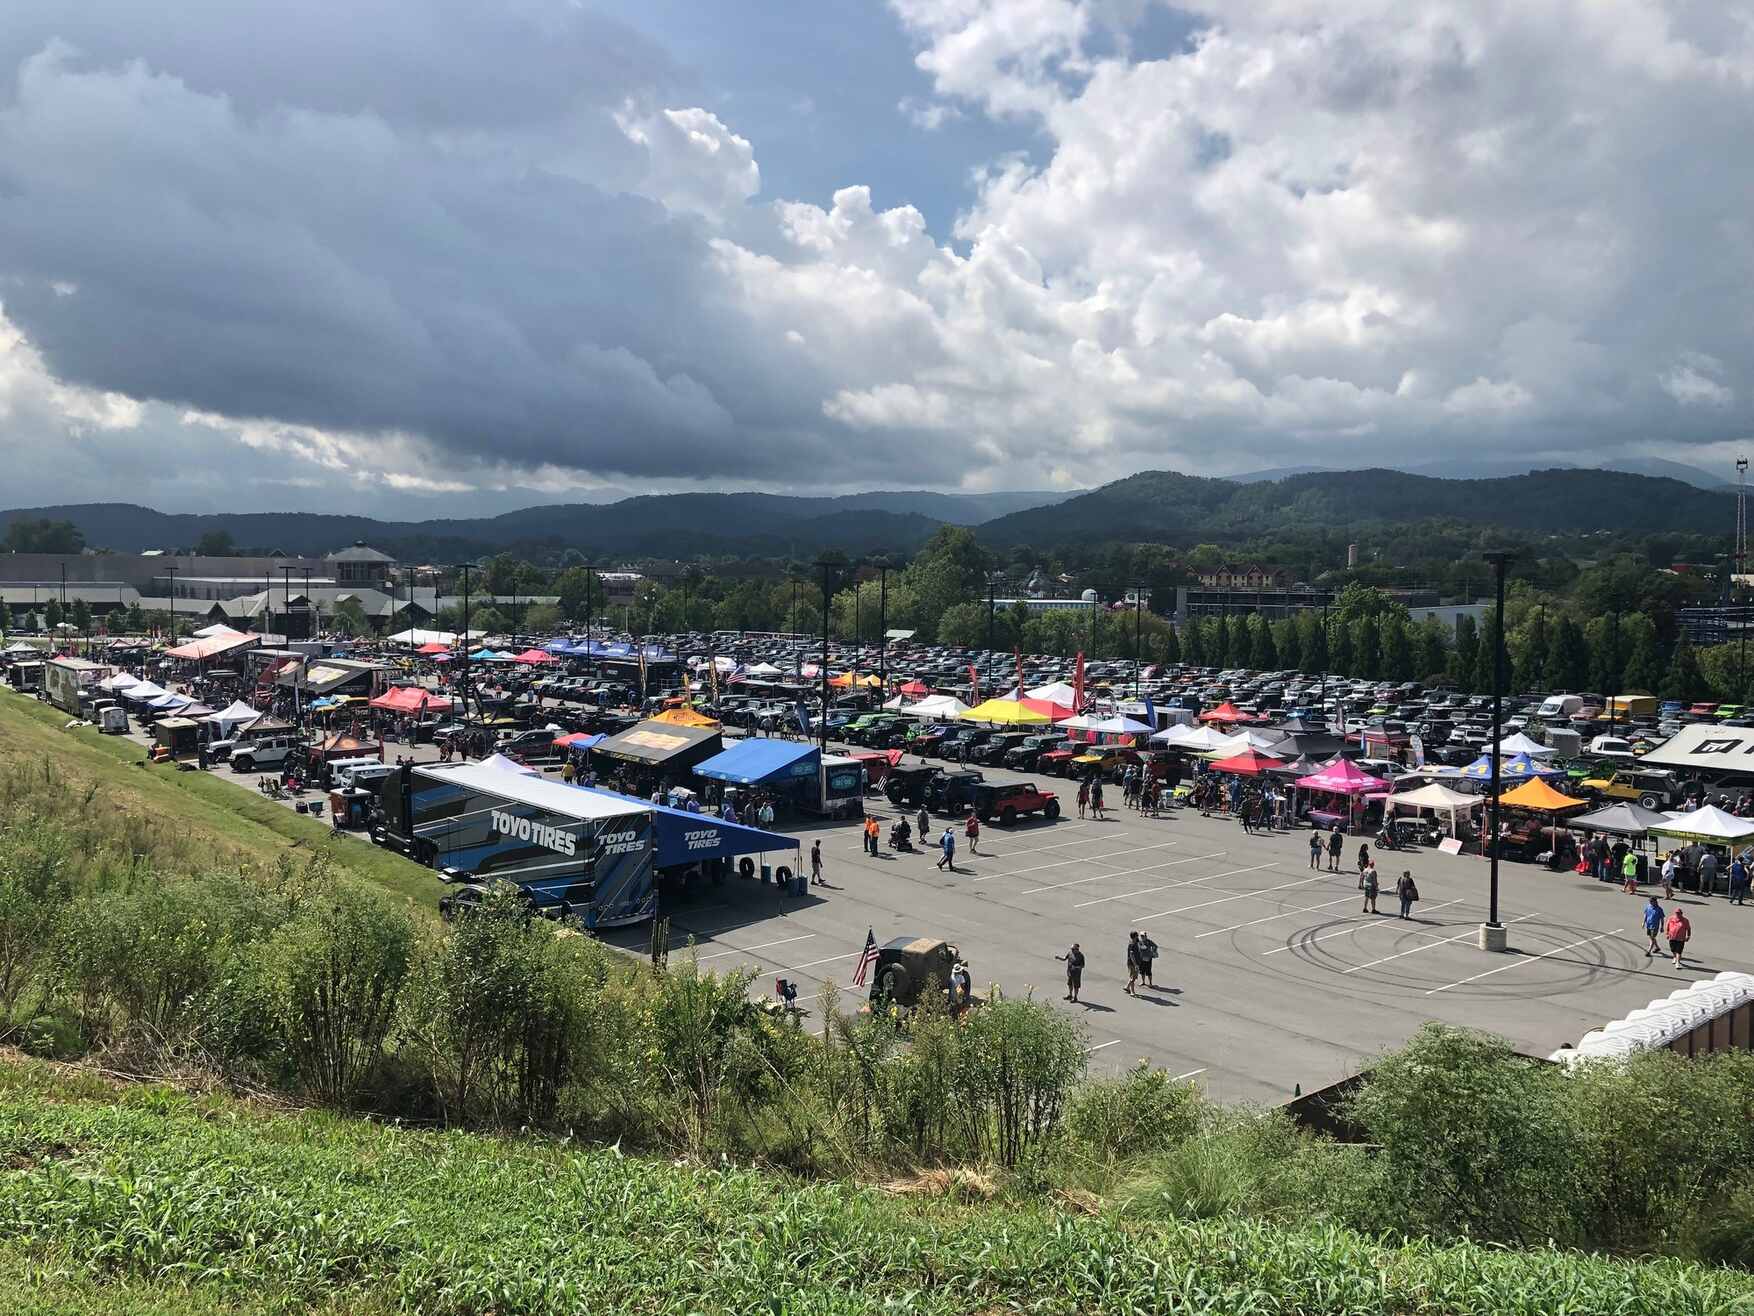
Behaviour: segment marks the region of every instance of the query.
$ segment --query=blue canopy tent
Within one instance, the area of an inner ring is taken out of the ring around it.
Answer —
[[[1509,782],[1565,775],[1563,771],[1540,762],[1523,753],[1501,756],[1500,773],[1503,780]],[[1492,757],[1488,752],[1466,766],[1443,775],[1451,775],[1465,779],[1488,781],[1492,780]]]
[[[729,748],[697,765],[694,770],[696,775],[739,785],[779,784],[792,780],[815,780],[820,770],[820,753],[815,745],[780,739],[750,738],[738,742]]]

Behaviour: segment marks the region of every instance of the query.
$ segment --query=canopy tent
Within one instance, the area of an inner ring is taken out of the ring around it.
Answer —
[[[1320,772],[1325,768],[1327,761],[1307,756],[1302,756],[1287,764],[1285,769],[1288,774],[1300,778]]]
[[[1525,754],[1514,754],[1507,757],[1501,756],[1500,773],[1503,780],[1507,782],[1528,780],[1536,777],[1564,775],[1560,770],[1537,762]],[[1459,769],[1438,769],[1443,775],[1460,777],[1465,779],[1490,781],[1492,777],[1492,755],[1488,752],[1473,762]]]
[[[1325,734],[1329,732],[1327,724],[1294,715],[1275,724],[1269,729],[1288,734],[1305,734],[1318,733]]]
[[[1296,785],[1303,790],[1346,795],[1360,795],[1386,789],[1390,783],[1364,772],[1349,760],[1340,759],[1332,762],[1318,772],[1298,779]]]
[[[175,693],[167,693],[146,702],[148,707],[157,710],[168,710],[185,708],[195,702],[191,697]]]
[[[697,728],[719,728],[719,721],[686,707],[674,707],[649,719],[653,722]]]
[[[215,727],[221,738],[229,738],[238,730],[251,724],[262,716],[261,712],[243,701],[238,700],[222,710],[209,714],[205,720],[210,725]]]
[[[115,693],[129,688],[139,683],[139,679],[123,672],[119,672],[102,681],[98,682],[96,688],[104,693]]]
[[[238,632],[228,627],[221,627],[217,633],[210,634],[165,651],[165,656],[181,660],[206,660],[220,655],[255,647],[261,638],[253,633]]]
[[[591,753],[615,761],[649,767],[688,768],[722,750],[722,736],[718,727],[693,727],[647,720],[598,743]]]
[[[555,657],[542,649],[531,648],[515,655],[513,660],[519,664],[530,665],[552,664],[558,661]]]
[[[1545,758],[1553,755],[1557,752],[1551,747],[1540,743],[1519,732],[1499,742],[1501,755],[1527,755],[1533,758]]]
[[[6,646],[2,652],[9,655],[37,655],[41,652],[36,646],[20,641],[16,641]]]
[[[1019,701],[1024,709],[1043,715],[1049,722],[1056,722],[1073,715],[1076,711],[1071,704],[1027,697]]]
[[[1542,779],[1532,779],[1500,796],[1500,805],[1550,813],[1558,813],[1568,809],[1586,807],[1589,801],[1564,795]]]
[[[1215,708],[1200,714],[1200,720],[1209,723],[1232,724],[1259,721],[1255,715],[1244,712],[1227,700]]]
[[[1078,730],[1088,730],[1093,731],[1106,719],[1095,713],[1084,713],[1063,719],[1056,724],[1058,729],[1073,731]]]
[[[869,674],[862,677],[856,677],[850,672],[844,672],[831,678],[828,683],[831,687],[850,688],[856,684],[863,687],[872,688],[881,687],[882,681],[877,674]]]
[[[456,632],[411,628],[386,637],[386,643],[415,647],[435,644],[448,648],[454,645],[458,638]]]
[[[1712,774],[1745,773],[1754,770],[1754,728],[1722,726],[1714,722],[1702,722],[1681,727],[1675,735],[1641,757],[1639,765],[1701,770]]]
[[[134,702],[147,703],[168,693],[163,688],[148,680],[139,680],[119,692],[124,699]]]
[[[447,644],[435,642],[428,642],[417,647],[416,653],[425,656],[433,656],[450,653],[450,648]]]
[[[576,732],[556,737],[553,742],[555,748],[570,752],[589,750],[604,739],[604,735]]]
[[[382,745],[375,741],[363,741],[353,736],[340,733],[324,736],[311,747],[312,756],[323,760],[346,757],[360,757],[370,754],[382,754]]]
[[[1251,748],[1237,755],[1212,762],[1213,769],[1219,772],[1253,776],[1283,768],[1286,764],[1281,760],[1263,755]]]
[[[759,662],[745,669],[745,676],[759,678],[767,678],[783,675],[782,669],[769,663]]]
[[[1280,756],[1305,757],[1325,762],[1340,754],[1347,744],[1344,738],[1325,731],[1299,732],[1285,732],[1283,726],[1266,729],[1270,733],[1282,733],[1282,738],[1268,748]]]
[[[1151,737],[1151,742],[1190,753],[1236,752],[1248,746],[1246,740],[1220,731],[1211,726],[1199,727],[1176,725],[1157,733]]]
[[[478,762],[477,766],[492,770],[528,775],[535,775],[535,770],[524,764],[503,754],[496,753]]]
[[[1101,734],[1134,735],[1152,731],[1151,725],[1120,715],[1098,720],[1089,729]]]
[[[483,662],[498,661],[510,661],[514,655],[498,651],[484,646],[467,656],[470,660]]]
[[[445,712],[452,708],[451,697],[416,686],[402,685],[393,687],[369,701],[372,708],[403,714],[416,715],[426,712]]]
[[[1076,701],[1078,693],[1074,686],[1064,682],[1054,682],[1025,691],[1025,698],[1064,705],[1076,712]]]
[[[694,770],[697,776],[743,785],[751,785],[816,778],[820,764],[819,751],[815,745],[780,739],[752,738],[743,740],[697,765]]]
[[[1452,815],[1461,810],[1470,810],[1483,804],[1483,797],[1453,790],[1433,782],[1421,788],[1389,795],[1387,802],[1392,805],[1431,809],[1448,812]]]
[[[1652,825],[1648,830],[1654,834],[1711,844],[1726,844],[1754,837],[1754,820],[1737,817],[1709,804],[1695,811],[1670,813],[1662,823]]]
[[[932,693],[932,688],[921,680],[913,679],[898,687],[899,694],[915,698],[922,698]]]
[[[951,720],[960,718],[969,711],[969,706],[953,695],[933,695],[899,709],[906,715],[919,718]]]
[[[1669,821],[1669,816],[1663,812],[1647,809],[1632,802],[1621,802],[1572,818],[1567,825],[1576,830],[1601,832],[1614,835],[1631,836],[1642,836],[1652,827]]]
[[[990,699],[960,714],[961,720],[1009,725],[1041,725],[1049,723],[1051,719],[1049,715],[1027,707],[1020,700]]]

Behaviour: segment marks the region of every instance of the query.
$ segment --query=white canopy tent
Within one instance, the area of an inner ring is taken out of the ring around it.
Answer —
[[[221,738],[228,738],[262,716],[261,711],[238,699],[227,707],[207,716],[204,720],[218,730]]]
[[[124,672],[119,672],[97,683],[97,689],[106,693],[114,693],[131,688],[139,683],[139,679]]]
[[[1074,686],[1064,682],[1055,682],[1027,690],[1026,698],[1043,700],[1062,705],[1076,707],[1076,691]]]
[[[1456,834],[1458,813],[1471,810],[1486,803],[1483,797],[1455,791],[1436,782],[1423,787],[1390,795],[1386,801],[1388,805],[1412,807],[1447,813],[1452,837]]]
[[[480,630],[471,630],[467,633],[411,628],[386,637],[387,643],[416,647],[432,644],[454,646],[460,639],[472,642],[486,638],[487,632]]]
[[[1151,737],[1152,742],[1191,753],[1238,752],[1250,746],[1246,737],[1228,735],[1210,726],[1188,726],[1178,725],[1167,728]]]
[[[953,695],[936,695],[925,697],[915,703],[903,706],[900,711],[909,716],[948,720],[960,718],[971,707]]]
[[[535,770],[503,754],[496,753],[480,761],[477,766],[498,771],[528,775],[534,775]]]
[[[1653,834],[1710,844],[1728,844],[1754,838],[1754,820],[1738,817],[1714,806],[1705,806],[1694,811],[1668,813],[1668,822],[1652,825],[1648,830]]]
[[[1550,756],[1556,753],[1555,748],[1539,743],[1519,732],[1500,741],[1501,756],[1507,756],[1521,753],[1538,758]],[[1490,747],[1485,751],[1490,752]]]
[[[1128,718],[1122,715],[1116,715],[1096,721],[1089,729],[1102,734],[1138,734],[1151,731],[1151,725]]]
[[[142,680],[129,685],[121,692],[128,700],[149,701],[159,698],[168,693],[164,688],[150,681]]]
[[[765,662],[761,662],[745,669],[745,675],[749,677],[763,678],[779,676],[783,674],[781,668]]]

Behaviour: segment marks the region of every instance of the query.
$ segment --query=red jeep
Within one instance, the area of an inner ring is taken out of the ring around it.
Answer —
[[[981,782],[975,789],[972,809],[981,822],[990,823],[996,818],[1000,825],[1010,826],[1021,816],[1038,812],[1048,820],[1056,819],[1061,811],[1055,794],[1038,790],[1033,783],[1010,784]]]

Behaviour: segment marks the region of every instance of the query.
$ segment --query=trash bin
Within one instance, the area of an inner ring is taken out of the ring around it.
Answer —
[[[773,880],[773,871],[771,866],[765,863],[760,866],[760,879],[763,885],[771,884]]]

